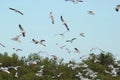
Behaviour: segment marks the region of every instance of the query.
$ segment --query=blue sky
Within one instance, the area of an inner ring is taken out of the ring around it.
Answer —
[[[74,4],[71,2],[66,2],[63,0],[27,0],[21,1],[11,0],[13,1],[8,0],[2,1],[4,0],[0,0],[0,11],[1,9],[0,16],[0,43],[2,43],[7,47],[5,48],[4,48],[0,46],[0,53],[8,51],[10,55],[11,54],[15,52],[12,48],[14,48],[12,47],[24,49],[23,50],[22,52],[18,52],[16,53],[20,56],[26,56],[30,54],[30,53],[37,52],[41,50],[46,51],[51,55],[55,55],[59,57],[63,57],[65,61],[68,61],[72,59],[77,60],[75,61],[79,60],[79,57],[83,55],[89,55],[89,51],[91,48],[98,47],[106,51],[107,52],[108,51],[112,53],[117,58],[119,58],[120,54],[120,42],[119,44],[120,38],[119,39],[120,29],[120,12],[116,12],[115,10],[115,6],[119,4],[120,4],[120,1],[110,0],[83,0],[84,2],[82,3]],[[25,30],[26,32],[26,38],[22,37],[19,39],[23,42],[19,43],[15,42],[10,39],[20,34],[20,31],[18,25],[20,23]],[[70,29],[70,31],[66,33],[64,37],[62,38],[58,36],[55,35],[63,32],[67,30],[65,28],[62,24],[60,20],[60,16],[63,16],[64,20],[67,22],[68,26]],[[47,47],[44,47],[40,45],[36,45],[31,42],[34,37],[37,40],[45,39],[46,40],[45,45],[46,43]],[[71,54],[67,53],[66,50],[62,50],[57,46],[56,45],[57,42],[59,46],[66,45],[68,45],[66,47],[73,51],[72,52]],[[52,10],[54,17],[55,21],[55,25],[51,24],[51,20],[49,18],[49,14]],[[17,9],[24,13],[24,15],[23,16],[8,9],[11,8],[9,7]],[[76,37],[77,39],[72,43],[66,43],[66,40],[70,39]],[[79,54],[73,52],[75,47],[79,49],[81,53]],[[96,14],[94,15],[89,15],[87,11],[91,10]],[[80,34],[81,32],[85,33],[85,38],[79,36],[79,32]],[[43,54],[39,54],[42,56],[48,56],[44,54]]]

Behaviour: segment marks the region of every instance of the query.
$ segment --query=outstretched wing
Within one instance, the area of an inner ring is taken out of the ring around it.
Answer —
[[[24,30],[21,25],[20,23],[19,26],[19,27],[21,31],[25,31]]]
[[[64,22],[63,18],[64,17],[60,16],[61,21]]]

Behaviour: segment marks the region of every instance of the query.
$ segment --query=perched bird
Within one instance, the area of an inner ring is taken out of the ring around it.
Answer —
[[[25,32],[20,23],[19,26],[19,27],[21,31],[22,36],[25,37]]]
[[[17,10],[13,8],[9,8],[9,9],[19,13],[19,14],[24,15],[23,13],[18,10]]]
[[[0,45],[3,47],[5,47],[5,44],[4,46],[1,42]]]
[[[60,16],[61,22],[62,20],[63,26],[64,24],[66,28],[69,32],[69,29],[67,23],[64,21],[62,16]]]
[[[120,8],[120,4],[118,6],[117,4],[115,8],[116,12],[118,12]]]
[[[51,19],[52,23],[53,24],[54,24],[54,20],[53,13],[51,11],[50,14],[49,18]]]
[[[70,42],[71,43],[78,38],[72,38],[71,40],[67,40],[66,42]]]
[[[88,14],[92,15],[96,14],[92,11],[88,11]]]
[[[83,37],[85,37],[84,33],[80,33],[79,35]]]
[[[21,41],[19,39],[21,35],[19,35],[15,37],[10,40],[13,40],[20,43]]]

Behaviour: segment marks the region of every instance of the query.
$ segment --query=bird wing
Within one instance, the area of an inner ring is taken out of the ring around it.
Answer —
[[[61,21],[64,22],[63,18],[64,17],[60,16]]]
[[[69,31],[69,29],[66,23],[64,24],[67,30]]]
[[[19,23],[19,27],[21,31],[25,31],[24,30],[20,24]]]

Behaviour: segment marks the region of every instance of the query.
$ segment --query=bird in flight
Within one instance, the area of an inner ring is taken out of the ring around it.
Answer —
[[[63,24],[66,28],[69,32],[69,29],[67,23],[64,21],[62,16],[60,16],[60,18]]]
[[[76,53],[80,53],[80,50],[78,48],[74,48],[74,49]]]
[[[9,8],[9,9],[19,13],[19,14],[24,15],[23,13],[18,10],[17,10],[13,8]]]
[[[39,40],[32,39],[33,43],[38,44],[38,43],[46,47],[46,45],[42,42],[45,42],[45,40],[43,40],[37,41]]]
[[[115,9],[117,13],[119,11],[120,7],[120,5],[116,5]]]
[[[19,27],[21,31],[22,36],[25,37],[25,32],[20,23],[19,26]]]
[[[54,24],[54,20],[53,13],[51,11],[50,14],[49,18],[51,19],[52,23],[53,24]]]
[[[71,40],[67,40],[66,42],[70,42],[71,43],[78,38],[72,38]]]
[[[96,14],[92,11],[88,11],[88,14],[92,15]]]
[[[5,44],[4,46],[1,42],[0,45],[3,47],[5,47]]]
[[[21,41],[19,39],[21,35],[19,35],[15,37],[10,40],[13,40],[20,43]]]
[[[84,33],[80,33],[79,35],[83,37],[85,37]]]
[[[64,0],[66,1],[70,1],[74,3],[74,4],[78,4],[78,2],[84,2],[81,0]]]

